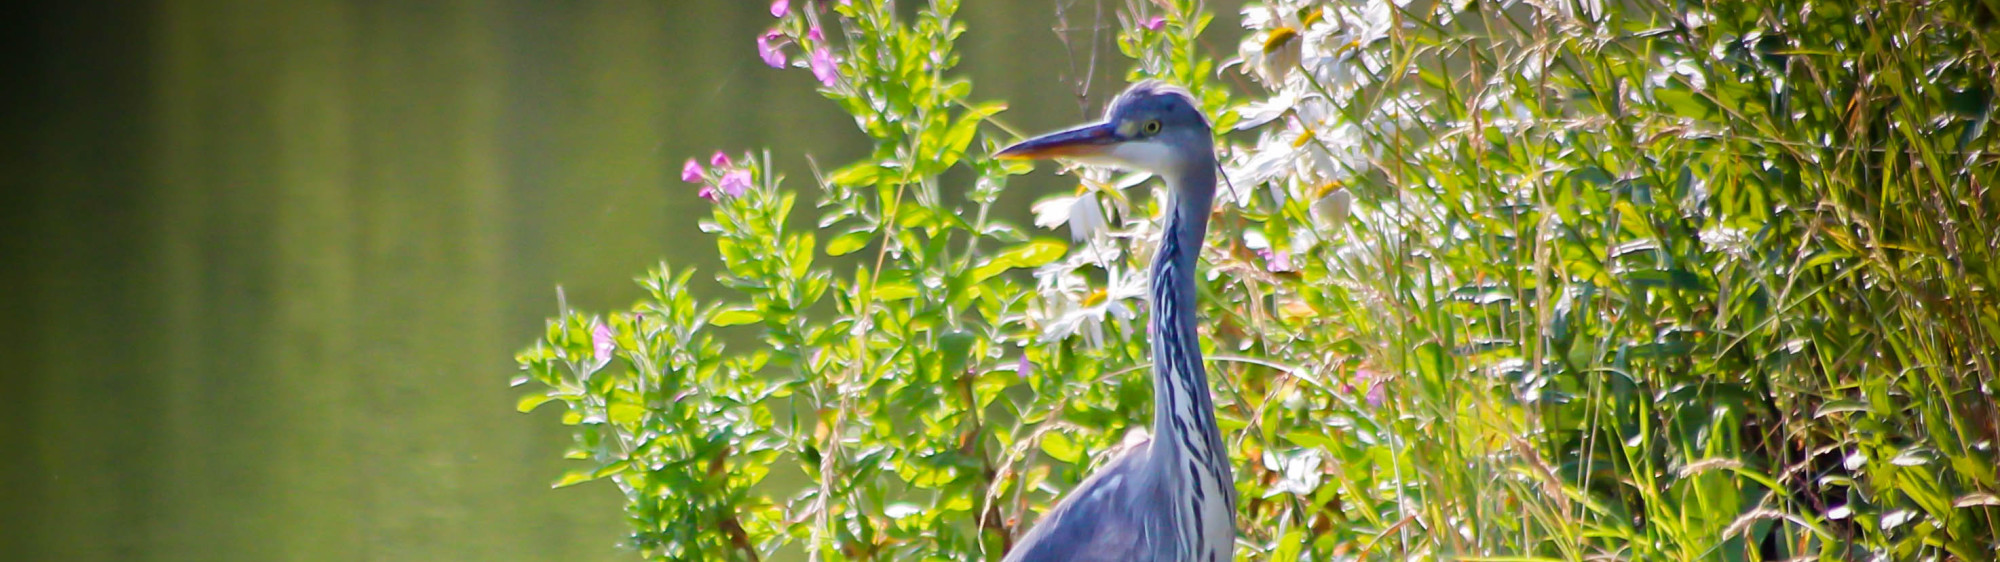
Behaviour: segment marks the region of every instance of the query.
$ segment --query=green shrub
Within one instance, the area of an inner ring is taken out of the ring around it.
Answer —
[[[1245,40],[1219,73],[1244,76],[1253,92],[1226,92],[1213,59],[1193,41],[1211,20],[1196,2],[1126,4],[1118,43],[1140,77],[1160,77],[1195,89],[1219,126],[1228,180],[1204,257],[1203,334],[1242,500],[1240,558],[1259,559],[1989,560],[2000,546],[1994,370],[2000,351],[1993,110],[2000,41],[1992,3],[1640,3],[1276,2],[1244,8]],[[935,0],[906,22],[881,3],[861,1],[787,15],[762,42],[777,64],[809,68],[876,145],[870,157],[816,177],[818,229],[794,228],[796,196],[761,158],[688,165],[716,205],[705,223],[725,261],[713,278],[740,296],[720,303],[690,297],[691,270],[661,267],[641,279],[650,296],[630,310],[595,316],[566,310],[519,359],[538,390],[522,406],[561,401],[586,465],[557,484],[609,479],[626,493],[634,543],[657,560],[758,559],[804,551],[819,559],[991,559],[1151,414],[1141,284],[1158,198],[1124,194],[1143,179],[1083,171],[1079,189],[1037,203],[1037,224],[1074,230],[1074,242],[993,219],[993,202],[1026,167],[985,157],[1013,136],[991,118],[1005,106],[973,99],[969,82],[952,74],[955,1]],[[751,349],[724,349],[716,335],[733,331],[762,339]]]

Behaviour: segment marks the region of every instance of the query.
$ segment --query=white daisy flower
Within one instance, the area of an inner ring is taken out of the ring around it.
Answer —
[[[1143,299],[1146,285],[1144,276],[1132,274],[1122,267],[1113,266],[1107,270],[1108,278],[1105,288],[1092,288],[1083,276],[1070,272],[1045,278],[1043,282],[1055,284],[1051,289],[1042,291],[1046,302],[1054,306],[1040,314],[1042,330],[1038,343],[1046,343],[1059,341],[1080,333],[1090,347],[1102,347],[1104,340],[1103,324],[1108,320],[1122,324],[1137,318],[1137,302]]]

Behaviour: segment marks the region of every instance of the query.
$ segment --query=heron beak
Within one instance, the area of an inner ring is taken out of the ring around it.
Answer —
[[[1010,146],[995,154],[1002,159],[1021,160],[1059,158],[1079,158],[1105,155],[1120,141],[1115,124],[1107,122],[1089,125],[1039,136]]]

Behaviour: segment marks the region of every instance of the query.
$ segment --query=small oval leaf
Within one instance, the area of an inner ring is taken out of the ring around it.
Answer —
[[[577,469],[566,472],[559,480],[552,484],[551,488],[562,488],[590,481],[595,479],[593,469]]]
[[[835,237],[828,242],[825,252],[830,256],[839,256],[849,254],[864,247],[872,237],[874,232],[866,230],[856,230]]]
[[[720,311],[709,321],[716,326],[733,326],[754,323],[762,320],[762,315],[754,309],[740,308],[733,308]]]
[[[1077,464],[1081,456],[1081,450],[1071,439],[1061,432],[1052,431],[1043,435],[1040,444],[1042,450],[1053,458],[1072,464]]]
[[[532,394],[520,398],[517,402],[517,411],[523,413],[527,413],[531,412],[542,404],[552,401],[554,397],[547,394]]]

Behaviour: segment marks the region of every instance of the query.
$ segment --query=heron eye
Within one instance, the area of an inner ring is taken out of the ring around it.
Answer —
[[[1149,135],[1160,133],[1161,128],[1161,123],[1156,120],[1149,120],[1143,124],[1143,132]]]

